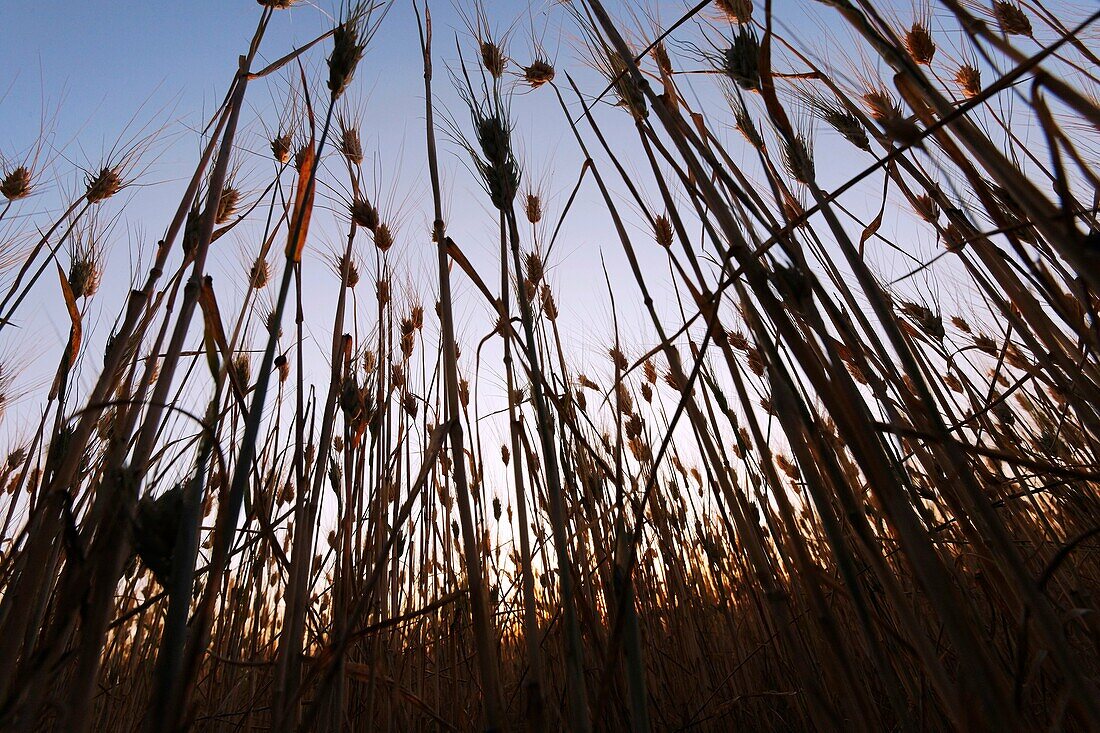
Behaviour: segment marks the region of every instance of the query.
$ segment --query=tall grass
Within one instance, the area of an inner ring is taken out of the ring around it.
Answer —
[[[0,472],[0,728],[7,730],[619,730],[1087,730],[1100,728],[1097,536],[1100,532],[1100,258],[1096,14],[1061,4],[944,1],[907,6],[843,0],[773,14],[771,2],[704,2],[662,19],[655,6],[570,1],[546,9],[573,39],[582,64],[563,70],[536,38],[526,64],[515,33],[496,34],[494,11],[476,5],[454,59],[434,44],[431,7],[345,2],[331,31],[296,49],[269,49],[268,32],[296,2],[260,0],[256,28],[202,134],[201,155],[105,343],[86,338],[117,229],[107,225],[154,143],[138,134],[73,184],[40,160],[41,140],[0,169],[3,288],[0,339],[23,345],[20,320],[58,290],[70,328],[27,439],[12,444]],[[416,231],[377,183],[400,173],[385,151],[364,150],[371,113],[355,107],[357,66],[393,11],[415,16],[423,65],[429,231]],[[520,152],[527,95],[542,95],[583,164],[564,202],[546,197]],[[577,198],[597,210],[624,271],[604,270],[607,293],[570,303],[560,278],[578,225]],[[269,173],[241,173],[242,112],[263,85],[290,100],[269,130]],[[484,228],[450,225],[444,150],[468,160]],[[238,284],[213,281],[208,255],[225,236],[246,246]],[[320,314],[303,272],[329,268],[335,311]],[[432,278],[408,287],[402,252],[434,256]],[[568,335],[579,327],[605,342],[595,362]],[[478,262],[471,243],[489,231],[500,257]],[[484,313],[479,341],[457,325],[459,311]],[[799,30],[808,19],[831,34],[827,50]],[[0,408],[14,395],[18,376],[2,371]],[[44,190],[78,191],[54,207],[38,203]],[[321,379],[311,381],[314,338],[323,342]],[[443,106],[440,84],[451,82],[463,108]],[[599,301],[613,314],[609,325],[590,322]],[[342,233],[338,245],[322,244],[318,226]]]

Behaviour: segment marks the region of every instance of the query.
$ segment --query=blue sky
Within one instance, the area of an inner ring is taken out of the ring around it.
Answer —
[[[48,143],[40,156],[42,178],[60,180],[60,188],[43,185],[20,209],[34,213],[34,224],[51,221],[82,184],[80,168],[95,169],[116,143],[158,131],[136,174],[135,185],[99,208],[103,223],[112,223],[103,288],[89,303],[85,319],[86,363],[79,381],[87,388],[135,273],[144,278],[151,249],[170,219],[199,153],[201,125],[221,101],[261,12],[254,0],[185,0],[181,2],[64,1],[7,2],[0,16],[0,157],[21,161],[45,127]],[[424,149],[423,78],[414,17],[409,2],[396,2],[361,64],[346,98],[362,110],[363,145],[378,177],[382,215],[395,227],[397,243],[390,252],[394,293],[421,301],[430,315],[435,296],[435,249],[429,240],[430,200]],[[587,179],[547,264],[570,368],[607,385],[616,319],[623,350],[633,360],[653,347],[657,339],[598,190]],[[474,45],[453,3],[435,1],[436,95],[448,230],[492,288],[500,281],[496,220],[462,150],[445,132],[446,115],[465,131],[470,121],[447,70],[456,63],[455,35],[472,61]],[[26,438],[37,418],[70,325],[52,272],[38,284],[14,328],[0,333],[0,368],[29,364],[18,391],[29,391],[0,420],[0,447]],[[551,89],[517,89],[511,108],[524,175],[546,199],[547,223],[551,227],[579,175],[582,159]],[[567,71],[589,95],[604,85],[579,57],[576,29],[559,9],[551,15],[520,0],[487,3],[497,32],[512,28],[507,52],[519,64],[530,62],[532,36],[542,42],[562,81]],[[307,325],[307,382],[324,385],[337,287],[330,256],[345,235],[338,215],[316,217],[304,266]],[[477,385],[483,415],[503,406],[504,385],[496,339],[489,339],[475,376],[473,359],[496,318],[464,275],[455,272],[457,324],[465,374]],[[245,204],[253,201],[272,170],[267,135],[277,126],[288,84],[286,74],[251,85],[236,145]],[[814,0],[775,0],[777,27],[798,39],[814,58],[848,75],[868,58],[838,25],[834,11]],[[582,127],[634,241],[652,295],[670,333],[683,323],[669,262],[590,133]],[[919,228],[895,191],[879,232],[900,244],[901,254],[877,241],[868,242],[867,257],[886,281],[911,269],[912,257],[928,260],[942,251],[926,227]],[[223,312],[236,312],[249,259],[264,229],[260,216],[213,246],[208,266]],[[334,0],[320,0],[277,13],[260,50],[261,62],[277,58],[331,27]],[[683,75],[678,82],[689,104],[705,109],[710,127],[749,176],[756,168],[755,153],[742,140],[711,76]],[[651,208],[659,212],[659,195],[626,112],[604,105],[595,112],[610,143]],[[907,284],[914,300],[937,301],[948,314],[970,315],[979,296],[946,257]],[[869,164],[871,159],[819,124],[813,139],[819,183],[829,190]],[[882,176],[877,173],[842,197],[843,207],[865,222],[876,216],[882,193]],[[364,282],[356,292],[361,330],[372,328],[373,251],[363,251]],[[311,53],[305,69],[313,88],[321,91],[329,43]],[[686,39],[700,40],[697,24],[679,32],[674,50],[688,69]],[[688,1],[638,0],[661,9],[661,21],[669,22]],[[502,439],[503,423],[491,419],[478,426],[487,447]],[[341,208],[339,189],[319,190],[319,207]],[[897,0],[888,10],[905,23],[913,12],[908,0]],[[0,247],[15,229],[0,222]],[[613,313],[603,267],[616,293]],[[861,227],[846,218],[844,222],[857,240]],[[809,125],[806,111],[794,108],[794,117]],[[916,153],[935,175],[938,164]],[[574,113],[578,107],[561,84]],[[0,277],[5,292],[11,272]],[[950,54],[945,32],[942,55]]]
[[[134,262],[164,231],[201,144],[196,131],[221,100],[259,17],[260,6],[250,0],[188,0],[184,2],[54,1],[7,3],[0,32],[0,154],[15,160],[33,146],[45,116],[51,144],[42,157],[52,160],[63,190],[39,190],[38,210],[53,208],[81,183],[74,167],[95,168],[120,137],[158,130],[133,188],[127,190],[125,202],[105,203],[100,216],[114,223],[103,292],[90,305],[88,342],[101,346],[123,302]],[[390,253],[399,277],[394,289],[415,289],[427,306],[434,299],[431,274],[434,252],[427,241],[429,209],[423,139],[423,85],[415,22],[410,3],[397,2],[369,48],[347,98],[363,107],[364,148],[375,157],[384,211],[396,224],[398,244]],[[564,229],[547,270],[563,315],[561,325],[577,369],[605,369],[612,339],[612,315],[602,268],[605,262],[614,286],[621,336],[629,354],[650,349],[655,337],[596,188],[588,180]],[[581,157],[550,89],[518,92],[511,104],[524,174],[547,198],[548,220],[556,217],[580,171]],[[496,273],[499,261],[494,219],[460,148],[441,133],[442,161],[450,233],[482,272]],[[589,94],[601,84],[578,59],[575,29],[560,10],[550,15],[523,2],[488,3],[498,33],[511,27],[508,53],[520,64],[531,60],[531,37],[539,38],[560,72],[573,74]],[[242,179],[262,180],[271,163],[264,132],[276,126],[286,84],[286,76],[251,86],[239,144]],[[53,364],[69,328],[54,281],[40,283],[33,296],[38,312],[25,314],[16,343],[5,332],[0,357],[14,349],[45,353],[44,364]],[[474,48],[454,3],[435,2],[438,109],[466,130],[470,123],[446,69],[456,61],[455,33],[468,53]],[[320,0],[277,13],[261,48],[261,60],[273,60],[330,27],[334,1]],[[674,315],[678,308],[665,257],[642,226],[636,207],[617,192],[660,311]],[[326,256],[342,236],[330,217],[313,232],[314,257],[304,270],[311,303],[319,313],[329,314],[336,293]],[[222,303],[237,298],[245,248],[253,246],[263,222],[245,226],[212,253],[210,268]],[[813,48],[828,44],[821,30],[832,27],[831,13],[815,2],[785,0],[775,3],[780,23],[808,37]],[[646,182],[652,175],[634,154],[637,138],[622,110],[605,107],[597,111],[611,143],[624,158],[628,172]],[[836,181],[868,162],[829,132],[818,133],[820,176]],[[459,335],[470,349],[487,333],[488,309],[462,277],[458,277]],[[728,120],[718,117],[715,124],[737,160],[752,158]],[[860,213],[872,210],[881,185],[875,180],[847,202]],[[316,324],[317,365],[322,368],[331,326],[326,316]],[[320,89],[327,46],[312,53],[306,70]],[[714,94],[714,85],[705,77],[683,78],[691,93]],[[684,3],[650,3],[669,21]],[[906,216],[890,211],[883,231],[905,224]],[[654,186],[645,184],[650,207],[660,201]],[[334,192],[322,192],[335,207]]]
[[[48,214],[81,185],[78,168],[96,169],[118,140],[157,131],[134,186],[99,210],[103,221],[114,221],[104,289],[91,303],[86,341],[100,347],[121,307],[138,253],[146,257],[170,218],[200,148],[198,129],[221,99],[260,14],[256,2],[200,0],[179,3],[89,2],[20,3],[5,9],[0,36],[0,66],[11,71],[0,84],[0,154],[13,161],[27,154],[45,124],[50,143],[39,158],[50,161],[62,189],[41,187],[31,200],[39,214]],[[409,3],[396,3],[369,49],[347,98],[363,108],[364,148],[376,155],[380,190],[398,231],[398,244],[390,254],[401,277],[430,305],[434,290],[430,277],[434,252],[425,240],[429,217],[423,139],[423,82],[414,16]],[[550,267],[561,301],[584,305],[569,331],[604,360],[610,321],[600,263],[604,251],[613,270],[621,266],[619,250],[590,186],[576,204]],[[575,182],[581,160],[549,89],[516,96],[517,142],[529,180],[548,198],[548,216],[554,215]],[[498,259],[493,220],[462,151],[439,127],[450,231],[479,268],[495,272]],[[69,329],[54,279],[46,278],[36,287],[17,334],[4,333],[0,350],[16,348],[42,357],[42,372],[29,381],[42,388]],[[265,132],[276,126],[286,77],[250,87],[240,144],[243,177],[261,181],[270,163]],[[468,130],[468,115],[457,98],[446,64],[454,61],[456,32],[469,53],[472,46],[461,18],[450,3],[434,3],[437,66],[436,88],[440,111]],[[261,60],[273,60],[329,28],[333,3],[320,2],[277,13],[261,48]],[[335,290],[325,256],[342,236],[334,226],[321,224],[313,233],[316,258],[306,264],[305,279],[318,313],[330,313]],[[260,231],[241,226],[239,245],[221,247],[212,255],[210,269],[221,299],[232,301],[249,236]],[[536,13],[536,21],[516,25],[509,50],[518,62],[528,60],[532,28],[550,53],[571,62],[574,50]],[[477,343],[484,335],[486,305],[458,277],[460,330],[465,341]],[[313,80],[322,76],[327,47],[312,53],[306,70]],[[502,31],[525,7],[497,4]],[[326,350],[328,323],[317,323],[318,356]],[[630,301],[624,294],[619,307],[627,314]],[[582,79],[592,74],[571,64]]]

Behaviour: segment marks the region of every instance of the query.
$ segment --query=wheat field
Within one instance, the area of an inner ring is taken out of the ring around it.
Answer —
[[[216,100],[188,127],[140,108],[145,90],[134,89],[134,119],[90,166],[75,164],[45,127],[38,138],[0,141],[0,488],[0,731],[619,731],[1100,731],[1100,13],[1094,5],[1038,0],[707,0],[561,0],[544,4],[375,0],[235,0],[255,13],[255,31],[226,59]],[[409,109],[377,106],[369,90],[390,84],[379,44],[400,45],[419,85]],[[187,159],[153,171],[167,135],[182,137]],[[408,134],[399,150],[371,129],[397,117]],[[56,345],[31,325],[47,311],[64,325]],[[326,29],[280,46],[292,18]],[[168,205],[133,203],[146,187]],[[21,101],[0,97],[0,121]],[[216,9],[192,20],[217,25]]]

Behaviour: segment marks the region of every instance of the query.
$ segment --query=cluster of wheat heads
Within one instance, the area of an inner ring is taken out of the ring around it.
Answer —
[[[1031,0],[944,0],[887,6],[871,0],[701,2],[662,20],[654,4],[573,0],[530,11],[561,25],[580,64],[567,75],[539,40],[523,47],[505,10],[466,10],[456,53],[442,62],[427,3],[344,2],[330,31],[296,49],[260,49],[295,0],[259,0],[257,28],[201,136],[200,155],[168,220],[146,224],[161,232],[104,339],[85,339],[126,189],[139,180],[153,137],[131,134],[93,170],[68,174],[35,142],[0,168],[1,402],[20,391],[21,318],[59,289],[71,327],[25,435],[14,437],[0,474],[0,729],[16,731],[151,730],[1099,730],[1100,322],[1097,12]],[[378,183],[398,162],[367,147],[355,76],[368,45],[403,11],[420,33],[405,40],[424,62],[424,107],[413,111],[426,159],[424,229],[408,226]],[[559,293],[578,199],[595,209],[621,271],[606,275],[606,293],[572,307]],[[568,193],[551,201],[523,165],[523,105],[547,98],[580,169],[551,171]],[[481,230],[447,229],[445,160],[461,160],[476,192]],[[243,174],[239,154],[252,141],[241,114],[264,86],[287,100],[265,127],[265,165]],[[245,252],[237,282],[214,281],[207,256],[221,239]],[[575,348],[596,301],[612,314],[596,358]],[[322,272],[336,294],[327,314],[303,287],[303,271]],[[466,242],[489,233],[500,257],[472,258]],[[401,249],[433,263],[409,286]],[[459,308],[483,314],[477,328],[455,325]],[[319,224],[342,238],[321,242]]]

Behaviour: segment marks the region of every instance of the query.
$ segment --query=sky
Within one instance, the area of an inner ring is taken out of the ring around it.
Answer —
[[[32,200],[41,214],[81,188],[79,169],[96,170],[114,147],[153,135],[129,189],[98,212],[112,240],[102,292],[89,306],[87,342],[101,346],[122,306],[132,272],[145,273],[151,247],[167,225],[198,156],[201,125],[220,102],[259,17],[260,6],[249,0],[189,0],[173,3],[108,0],[9,2],[4,6],[0,37],[0,153],[9,161],[25,156],[45,129],[48,143],[39,156],[54,168],[62,190],[40,189]],[[413,290],[430,306],[435,251],[427,240],[430,213],[424,145],[423,80],[412,4],[395,2],[368,49],[347,99],[361,111],[365,148],[376,172],[384,217],[391,216],[398,239],[390,257],[406,281],[394,288]],[[607,368],[615,317],[629,355],[648,350],[655,340],[624,255],[591,180],[584,185],[547,265],[575,369]],[[469,54],[474,46],[456,3],[433,2],[437,65],[436,86],[448,232],[482,272],[496,272],[499,258],[492,213],[461,148],[447,133],[447,118],[468,132],[470,123],[448,68],[457,68],[456,39]],[[518,87],[511,104],[524,179],[545,197],[549,220],[555,219],[580,173],[582,158],[550,89],[531,91]],[[578,59],[577,34],[562,12],[521,1],[487,3],[496,34],[507,35],[508,52],[518,63],[529,63],[536,38],[560,72],[571,73],[586,92],[600,88],[600,80]],[[45,278],[34,291],[17,336],[0,334],[0,356],[41,357],[43,372],[29,368],[28,388],[46,386],[69,327],[55,279]],[[237,160],[242,180],[262,180],[271,165],[266,136],[276,127],[288,80],[286,75],[250,87]],[[259,54],[261,66],[330,28],[336,0],[315,0],[276,14]],[[664,255],[641,226],[638,208],[616,187],[615,195],[638,243],[642,264],[660,311],[674,316],[679,309]],[[317,257],[308,260],[304,275],[311,302],[320,313],[331,313],[335,297],[331,267],[325,259],[344,235],[333,225],[323,224],[311,234]],[[209,267],[221,300],[238,297],[245,250],[262,231],[262,222],[241,226],[230,242],[213,250]],[[837,28],[820,4],[796,0],[776,0],[778,22],[820,48]],[[623,111],[605,105],[595,111],[628,172],[642,180],[652,178],[636,157],[636,136]],[[471,349],[487,334],[488,308],[460,276],[455,281],[460,340]],[[818,133],[819,176],[837,182],[869,162],[829,132]],[[849,207],[870,219],[882,184],[871,180],[848,198]],[[717,122],[738,161],[752,155],[727,120]],[[324,374],[330,324],[319,322],[315,334],[318,373]],[[305,72],[320,86],[326,49],[311,54]],[[714,94],[709,79],[684,78],[689,94]],[[666,23],[686,3],[648,3]],[[907,215],[890,210],[883,232],[907,225]],[[35,421],[35,400],[28,398],[24,425]],[[615,312],[610,305],[604,267],[615,290]],[[326,205],[339,206],[339,191],[328,191]],[[645,197],[654,208],[659,197],[651,184]]]
[[[0,0],[0,162],[23,161],[45,139],[37,158],[42,178],[61,182],[39,187],[26,205],[36,225],[54,220],[65,202],[83,190],[84,171],[97,171],[113,149],[148,139],[125,192],[96,208],[110,242],[103,285],[85,312],[85,354],[78,392],[90,389],[105,342],[134,279],[146,277],[152,247],[165,230],[196,163],[206,120],[222,100],[261,12],[255,0],[190,0],[167,2],[45,0],[33,3]],[[396,2],[369,46],[345,99],[359,115],[370,176],[383,217],[397,233],[390,255],[395,294],[422,302],[429,315],[435,299],[436,251],[429,239],[431,209],[424,141],[423,77],[415,17],[409,2]],[[547,261],[547,272],[561,315],[558,319],[570,368],[608,386],[616,327],[623,350],[631,361],[654,347],[657,338],[607,211],[589,175]],[[474,64],[474,43],[455,1],[433,2],[436,52],[436,111],[448,232],[494,289],[500,279],[496,218],[451,127],[470,133],[469,114],[456,91],[457,42]],[[0,332],[0,369],[24,368],[0,425],[0,448],[24,442],[40,420],[40,410],[70,328],[56,278],[46,273],[11,327]],[[551,88],[530,90],[517,83],[510,104],[525,190],[535,188],[547,212],[541,236],[547,238],[581,171],[582,157]],[[564,80],[567,72],[588,95],[605,85],[581,57],[576,29],[561,10],[520,0],[486,2],[495,34],[507,36],[506,50],[516,64],[530,63],[536,40],[554,65],[572,115],[580,111]],[[303,269],[307,317],[306,382],[324,388],[338,285],[330,260],[346,235],[340,187],[318,191],[318,205],[337,214],[315,217]],[[478,408],[483,415],[503,409],[505,389],[497,338],[488,338],[496,318],[467,278],[456,270],[452,277],[463,372],[477,388]],[[233,164],[246,204],[256,200],[273,167],[268,143],[284,108],[292,68],[250,86]],[[777,27],[807,50],[812,58],[849,77],[875,68],[826,6],[814,0],[774,0]],[[669,333],[684,323],[668,260],[589,131],[581,125],[635,244],[646,282]],[[866,257],[887,281],[943,251],[926,227],[915,227],[913,213],[897,203],[886,207],[880,233],[901,245],[897,250],[871,239]],[[259,215],[213,245],[208,265],[223,312],[235,312],[265,222]],[[304,0],[297,7],[276,13],[259,53],[259,67],[330,29],[337,0]],[[708,121],[737,164],[754,170],[756,153],[744,143],[712,77],[682,74],[677,81],[690,105],[707,111]],[[658,192],[627,113],[604,103],[593,111],[611,145],[653,211],[660,211]],[[916,301],[936,301],[946,314],[969,314],[978,297],[948,258],[904,284]],[[819,182],[828,191],[868,165],[872,159],[818,124],[812,140]],[[866,223],[876,215],[882,196],[882,176],[876,173],[842,197],[843,209]],[[374,252],[361,250],[364,278],[355,295],[363,331],[370,330]],[[697,57],[704,29],[695,24],[676,34],[673,50],[686,70]],[[659,18],[634,22],[649,37],[655,24],[676,18],[688,1],[642,0]],[[304,70],[314,90],[323,89],[329,43],[309,54]],[[486,446],[506,442],[504,418],[497,417],[477,425]],[[0,256],[25,227],[19,218],[0,223]],[[903,23],[914,11],[907,0],[885,6]],[[792,104],[793,118],[808,125],[808,112]],[[500,496],[508,481],[490,478],[491,489]],[[858,241],[861,225],[845,217],[851,236]],[[1022,124],[1016,131],[1025,140],[1038,133]],[[253,345],[262,344],[257,317],[252,332]],[[6,291],[12,274],[0,275],[0,290]],[[625,14],[619,2],[608,2],[613,12]]]
[[[26,155],[43,128],[49,131],[49,145],[39,158],[50,159],[66,190],[37,191],[39,209],[57,205],[81,183],[75,168],[95,171],[116,144],[155,133],[125,206],[105,204],[100,214],[105,222],[124,211],[112,229],[105,293],[92,304],[94,328],[109,330],[128,284],[132,257],[147,253],[168,222],[199,152],[200,138],[196,132],[222,98],[261,11],[256,2],[196,0],[181,3],[89,2],[17,3],[5,8],[0,34],[0,66],[11,71],[0,84],[0,154],[12,160]],[[417,270],[430,263],[434,251],[426,247],[426,172],[424,156],[423,82],[414,16],[409,3],[396,3],[370,45],[347,98],[361,110],[365,149],[375,156],[382,202],[389,203],[399,239],[391,257],[415,279]],[[475,261],[496,256],[485,226],[463,228],[462,219],[479,219],[488,212],[461,150],[441,131],[446,200],[453,217],[451,233]],[[532,181],[542,183],[548,194],[573,183],[581,161],[574,147],[563,146],[562,125],[545,124],[519,140]],[[266,173],[270,158],[264,133],[277,126],[286,75],[270,84],[253,84],[242,124],[241,176]],[[261,48],[259,67],[332,27],[329,15],[336,3],[319,2],[277,12]],[[47,366],[67,335],[68,325],[52,280],[38,286],[31,297],[41,309],[22,324],[18,347],[45,352]],[[456,32],[468,36],[463,20],[452,6],[440,3],[435,10],[437,55],[445,61],[454,58]],[[452,82],[442,62],[436,80],[440,111],[468,130],[468,117],[455,96]],[[243,253],[224,251],[213,255],[211,266],[217,287],[219,267],[228,282],[242,265]],[[304,274],[321,300],[331,300],[331,272],[326,262],[310,268]],[[558,110],[549,95],[521,99],[525,119],[537,121]],[[312,53],[306,72],[319,79],[325,53]],[[572,264],[587,273],[598,259],[572,254]],[[524,58],[530,31],[516,33],[516,58]],[[342,234],[321,230],[314,236],[330,245]],[[474,321],[481,306],[473,297],[464,300]],[[561,44],[544,32],[539,38],[554,51]],[[575,238],[561,252],[579,245]],[[546,174],[553,164],[555,181]]]

